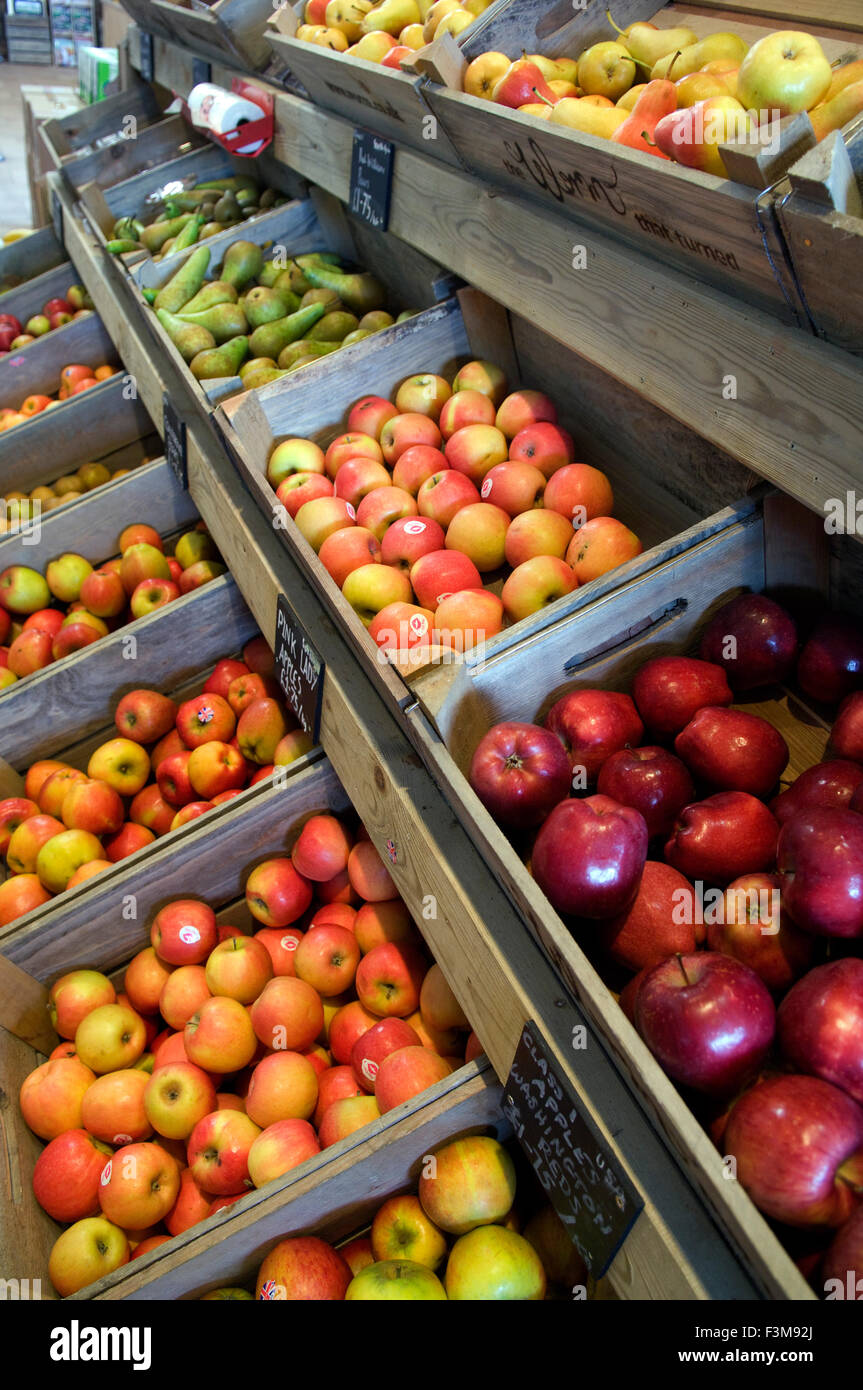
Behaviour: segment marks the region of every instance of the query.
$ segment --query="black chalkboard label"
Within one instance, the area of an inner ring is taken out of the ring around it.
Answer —
[[[284,594],[279,594],[274,651],[276,675],[287,701],[303,730],[317,743],[319,735],[325,666],[290,607]]]
[[[58,241],[62,246],[64,243],[63,238],[64,234],[63,229],[63,211],[60,199],[56,190],[52,188],[50,197],[51,213],[54,233]]]
[[[153,35],[147,31],[141,30],[139,36],[140,66],[139,70],[142,78],[146,81],[153,81],[154,74]]]
[[[192,67],[192,86],[211,82],[211,64],[206,60],[199,58],[193,58]]]
[[[354,133],[352,153],[349,206],[351,211],[373,227],[385,230],[388,223],[393,172],[394,147],[391,143],[368,131],[357,129]]]
[[[503,1111],[512,1124],[520,1144],[574,1244],[596,1278],[603,1276],[644,1204],[568,1084],[560,1079],[551,1062],[550,1050],[535,1022],[531,1020],[525,1025],[504,1092]]]
[[[165,458],[183,489],[188,489],[188,474],[186,424],[178,415],[176,409],[166,391],[163,395],[163,437]]]

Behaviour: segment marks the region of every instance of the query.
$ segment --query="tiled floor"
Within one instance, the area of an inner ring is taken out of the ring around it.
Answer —
[[[3,157],[0,167],[0,236],[14,227],[28,227],[33,225],[30,202],[25,145],[25,127],[20,87],[27,85],[77,87],[77,69],[44,66],[0,63],[0,153]]]

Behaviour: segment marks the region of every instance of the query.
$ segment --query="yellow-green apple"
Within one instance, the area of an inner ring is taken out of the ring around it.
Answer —
[[[181,1170],[179,1191],[175,1203],[164,1219],[165,1225],[172,1236],[178,1235],[196,1225],[210,1214],[212,1196],[203,1192],[196,1182],[189,1168]]]
[[[444,548],[459,551],[468,556],[482,574],[501,568],[506,557],[507,536],[511,521],[509,514],[501,508],[489,502],[470,503],[458,511],[447,529]]]
[[[308,502],[319,498],[332,497],[334,493],[333,482],[319,474],[297,473],[291,475],[280,484],[276,492],[277,500],[283,505],[290,516],[295,518],[300,509]]]
[[[162,551],[155,546],[144,543],[139,543],[129,547],[122,555],[120,575],[126,594],[130,596],[141,582],[146,579],[157,579],[170,580],[171,576],[170,568]]]
[[[255,937],[241,935],[221,941],[209,955],[205,968],[207,986],[212,994],[233,998],[245,1005],[253,1003],[275,972],[269,951],[264,943]]]
[[[122,796],[134,796],[145,786],[150,772],[150,757],[142,746],[128,738],[118,737],[101,744],[90,757],[87,768],[87,776],[92,779],[104,781]]]
[[[279,685],[272,676],[254,672],[250,672],[234,679],[229,685],[227,699],[232,710],[237,718],[254,701],[263,698],[278,698],[280,693]]]
[[[212,997],[205,1000],[198,1010],[185,1024],[183,1036],[185,1050],[191,1062],[209,1072],[218,1074],[237,1071],[249,1064],[257,1049],[257,1043],[249,1011],[235,999],[224,997]]]
[[[146,1028],[143,1019],[129,1007],[114,1003],[99,1006],[85,1016],[77,1028],[74,1041],[79,1060],[95,1074],[100,1075],[107,1072],[131,1068],[144,1051],[146,1040]]]
[[[345,1301],[444,1301],[448,1298],[443,1286],[435,1273],[425,1265],[409,1259],[389,1259],[376,1261],[361,1268],[352,1280],[345,1295]],[[471,22],[470,16],[465,16],[467,25]],[[455,17],[461,15],[457,10]]]
[[[45,572],[45,578],[52,595],[61,602],[70,603],[79,599],[82,584],[89,574],[93,573],[93,566],[81,555],[67,552],[49,563]]]
[[[137,953],[126,968],[123,979],[123,988],[133,1008],[142,1015],[159,1013],[159,1002],[162,991],[174,968],[160,959],[153,946],[148,946]]]
[[[214,1111],[200,1120],[193,1130],[188,1142],[188,1163],[194,1179],[204,1191],[218,1195],[227,1195],[244,1192],[252,1186],[248,1168],[248,1158],[253,1142],[262,1131],[244,1112],[225,1109]]]
[[[180,704],[176,716],[176,726],[187,749],[193,749],[211,741],[227,742],[234,736],[236,725],[236,716],[228,700],[214,692],[206,692]]]
[[[126,1068],[99,1076],[85,1093],[82,1105],[82,1125],[86,1131],[97,1139],[114,1146],[148,1139],[152,1133],[152,1124],[148,1118],[144,1103],[144,1095],[150,1080],[148,1073],[136,1068]]]
[[[14,614],[31,614],[50,605],[52,596],[46,579],[36,570],[21,564],[5,568],[0,575],[0,607]]]
[[[180,536],[174,548],[177,561],[183,571],[202,561],[214,560],[218,558],[218,551],[210,535],[205,531],[198,529],[193,529]]]
[[[284,1240],[272,1249],[262,1263],[258,1273],[255,1298],[259,1300],[277,1299],[284,1301],[342,1301],[352,1278],[350,1267],[340,1254],[324,1241],[315,1237],[303,1236]]]
[[[358,909],[352,929],[364,956],[375,946],[389,942],[401,943],[406,941],[416,945],[419,939],[406,905],[400,898],[364,904]]]
[[[481,99],[492,100],[493,89],[501,78],[507,73],[511,65],[511,59],[501,52],[495,51],[487,51],[479,55],[469,63],[464,73],[463,84],[464,91],[468,94]]]
[[[254,867],[246,883],[245,894],[246,902],[253,917],[268,928],[284,928],[300,918],[312,902],[312,888],[307,878],[297,870],[289,858],[277,857],[263,861]]]
[[[540,469],[529,463],[507,461],[494,466],[484,476],[480,489],[480,494],[483,501],[503,509],[511,519],[537,508],[543,508],[546,478]]]
[[[186,768],[191,788],[197,797],[210,799],[225,791],[242,788],[246,782],[247,775],[244,755],[228,743],[216,740],[199,746],[191,751]]]
[[[156,778],[158,791],[163,801],[171,807],[171,819],[167,828],[170,829],[177,808],[189,804],[195,797],[188,771],[191,758],[191,750],[185,749],[162,759],[156,767]]]
[[[341,994],[352,985],[361,954],[353,932],[348,928],[331,922],[321,924],[307,931],[295,952],[295,974],[327,998]]]
[[[144,1094],[144,1105],[148,1120],[157,1133],[166,1138],[184,1140],[188,1138],[198,1121],[216,1109],[216,1089],[210,1076],[201,1068],[191,1063],[176,1062],[155,1068],[147,1083]]]
[[[557,425],[557,410],[552,400],[540,391],[525,389],[510,394],[501,403],[497,411],[495,424],[508,440],[514,441],[521,431],[543,422]],[[520,452],[515,461],[536,462],[533,457]]]
[[[157,913],[150,928],[150,942],[161,960],[171,965],[191,965],[203,963],[217,944],[218,939],[215,915],[208,905],[196,899],[181,899],[168,904]]]
[[[470,1024],[446,979],[439,965],[435,963],[429,969],[424,979],[420,996],[420,1011],[427,1025],[437,1031],[443,1032],[454,1029],[469,1030]]]
[[[349,1065],[354,1042],[379,1021],[379,1016],[368,1009],[358,1000],[354,1000],[340,1007],[331,1020],[328,1037],[328,1045],[335,1061],[342,1065]]]
[[[0,926],[4,926],[49,901],[52,896],[43,887],[34,873],[19,873],[14,875],[0,886]]]
[[[399,385],[395,398],[395,407],[400,414],[418,413],[437,421],[445,402],[450,398],[451,390],[449,383],[441,376],[429,373],[422,373],[408,378]]]
[[[557,469],[549,479],[545,493],[544,504],[547,509],[558,513],[577,525],[599,516],[611,516],[614,504],[613,491],[606,475],[602,471],[584,463],[568,463]]]
[[[833,75],[830,63],[816,37],[809,33],[785,30],[770,33],[756,41],[742,59],[738,73],[737,97],[745,108],[758,112],[775,111],[784,116],[811,109],[824,97],[830,87]]]
[[[415,496],[424,482],[435,473],[446,470],[448,466],[445,456],[440,449],[421,444],[409,447],[400,455],[393,468],[392,475],[393,485]]]
[[[211,995],[206,979],[205,967],[200,965],[188,965],[173,969],[172,974],[165,981],[159,997],[159,1010],[168,1025],[175,1030],[183,1029],[188,1021]]]
[[[642,553],[643,547],[637,535],[615,518],[601,515],[585,523],[574,535],[567,552],[567,561],[571,566],[578,584],[585,584]]]
[[[357,524],[371,531],[379,541],[382,541],[389,527],[398,520],[416,516],[418,511],[417,502],[410,492],[395,486],[377,487],[361,501],[357,509]]]
[[[39,814],[40,808],[35,802],[26,797],[9,797],[0,801],[0,853],[6,854],[11,836],[21,823],[32,816]]]
[[[362,566],[381,562],[382,556],[382,547],[376,536],[368,529],[360,525],[335,532],[325,540],[319,551],[319,559],[338,587],[342,588],[349,574]]]
[[[254,1186],[259,1188],[283,1175],[319,1153],[321,1147],[312,1125],[302,1118],[286,1118],[270,1123],[254,1141],[250,1150],[248,1160],[249,1175]]]
[[[258,765],[269,765],[273,763],[275,749],[290,727],[279,702],[269,698],[263,698],[254,701],[243,710],[238,721],[236,737],[242,757]],[[194,769],[190,763],[190,779],[195,787]],[[241,786],[242,780],[233,780],[230,785]],[[225,786],[216,790],[226,790]]]
[[[177,708],[174,701],[161,693],[146,689],[140,689],[129,692],[121,698],[115,711],[114,721],[119,734],[141,744],[153,743],[165,737],[174,726]]]
[[[291,858],[296,871],[307,879],[317,882],[325,882],[347,868],[349,854],[352,846],[352,838],[338,819],[334,815],[320,814],[311,817],[305,823],[291,852]]]
[[[489,427],[494,425],[496,412],[494,404],[486,394],[475,390],[461,390],[450,396],[441,409],[438,424],[443,437],[446,441],[460,429],[477,425]]]
[[[343,584],[343,595],[367,628],[380,612],[394,603],[407,603],[412,597],[411,581],[403,569],[377,563],[363,565],[351,571]]]
[[[455,1243],[449,1255],[444,1279],[447,1299],[454,1301],[541,1301],[545,1297],[546,1275],[541,1261],[535,1249],[522,1235],[495,1224],[479,1227],[461,1236]]]
[[[481,498],[475,483],[463,473],[450,467],[430,476],[421,484],[416,498],[419,515],[436,521],[446,530],[453,518],[462,507],[479,502]]]
[[[455,431],[446,441],[444,452],[449,468],[466,475],[478,488],[492,467],[507,460],[509,447],[505,435],[495,424],[469,424]]]
[[[64,825],[69,829],[85,830],[101,838],[115,834],[124,822],[124,806],[120,794],[101,780],[90,780],[71,785],[63,801],[61,815]]]
[[[577,581],[569,565],[557,556],[538,555],[520,564],[506,580],[501,593],[501,597],[507,617],[514,622],[530,615],[572,592],[577,586]]]
[[[381,1114],[385,1114],[451,1074],[451,1066],[446,1058],[420,1045],[402,1048],[389,1054],[382,1062],[378,1071],[375,1084],[375,1095]]]
[[[149,579],[141,581],[132,592],[129,602],[130,610],[133,618],[137,619],[145,617],[179,597],[181,592],[180,587],[170,580]]]
[[[297,1051],[277,1051],[262,1059],[253,1070],[245,1100],[246,1112],[255,1123],[264,1129],[280,1120],[295,1119],[307,1120],[314,1112],[318,1098],[318,1075],[312,1063]]]
[[[346,459],[340,468],[335,483],[335,496],[351,504],[356,508],[364,497],[376,488],[389,486],[391,479],[390,472],[382,463],[364,456]]]
[[[383,451],[376,437],[353,429],[339,436],[328,446],[325,456],[325,469],[329,478],[335,480],[341,467],[347,460],[358,457],[367,457],[380,463],[383,462]],[[393,407],[390,419],[397,414]]]
[[[64,891],[74,873],[82,866],[93,860],[104,858],[103,847],[99,839],[89,832],[77,829],[64,829],[61,833],[54,835],[39,850],[36,860],[36,872],[44,887],[52,893],[59,893]]]
[[[278,443],[270,454],[267,465],[266,476],[275,490],[287,476],[295,473],[316,474],[323,474],[325,470],[325,453],[311,440],[303,438],[289,438]]]
[[[361,959],[356,975],[356,989],[359,1001],[365,1009],[379,1017],[406,1017],[418,1008],[422,980],[428,968],[427,961],[417,948],[406,942],[389,942],[376,946]]]
[[[422,1265],[433,1271],[439,1268],[447,1253],[446,1237],[429,1219],[416,1196],[412,1194],[392,1196],[378,1209],[373,1220],[370,1235],[372,1253],[376,1261],[403,1259]]]
[[[326,496],[317,498],[304,503],[295,514],[295,522],[307,543],[318,553],[326,538],[336,531],[356,524],[356,516],[355,509],[341,498]]]
[[[442,441],[441,434],[436,422],[427,416],[416,412],[407,412],[396,415],[386,422],[381,430],[380,443],[384,461],[392,467],[407,449],[421,445],[439,449]]]
[[[54,640],[49,632],[39,629],[31,629],[20,633],[13,640],[8,650],[8,663],[6,669],[19,679],[45,668],[54,658]]]
[[[82,1127],[82,1105],[84,1094],[96,1078],[94,1072],[76,1056],[47,1061],[28,1074],[20,1088],[19,1102],[23,1118],[33,1132],[43,1139],[50,1140],[67,1130]]]
[[[61,1038],[73,1040],[79,1023],[96,1007],[116,1002],[116,992],[110,980],[101,972],[85,969],[81,969],[62,975],[50,988],[48,998],[48,1010],[51,1024]]]
[[[381,1020],[355,1040],[351,1053],[351,1066],[355,1080],[364,1092],[375,1094],[378,1074],[384,1060],[393,1053],[405,1048],[421,1046],[420,1038],[404,1019],[392,1017]]]
[[[428,552],[415,562],[410,571],[410,582],[419,604],[423,607],[434,612],[440,602],[448,596],[464,589],[482,589],[482,580],[476,566],[470,558],[457,551],[443,549],[439,551]]]
[[[573,537],[572,523],[557,511],[543,508],[523,513],[512,520],[506,536],[505,551],[505,561],[514,569],[537,556],[554,556],[563,562]]]
[[[52,1285],[61,1297],[69,1296],[127,1263],[130,1257],[129,1242],[125,1231],[102,1216],[79,1220],[60,1234],[53,1246],[49,1257],[48,1270]]]
[[[100,1181],[100,1202],[104,1216],[127,1231],[143,1230],[160,1222],[172,1208],[179,1192],[180,1172],[176,1159],[162,1146],[154,1142],[142,1142],[122,1146],[116,1151],[103,1170]]]
[[[29,874],[35,872],[38,855],[42,847],[65,829],[62,822],[49,814],[40,814],[26,818],[12,833],[6,853],[8,867],[13,874]]]
[[[427,1216],[439,1228],[451,1234],[462,1235],[478,1227],[502,1221],[512,1207],[516,1189],[515,1167],[509,1154],[497,1140],[484,1136],[471,1136],[453,1141],[436,1152],[434,1165],[423,1171],[418,1184],[418,1197]]]
[[[459,369],[452,383],[453,394],[465,390],[474,390],[489,397],[497,409],[506,395],[507,386],[505,374],[501,368],[495,364],[481,359],[477,359],[469,362]]]
[[[265,1046],[274,1050],[287,1050],[301,1052],[312,1046],[320,1034],[324,1024],[324,1008],[317,991],[303,980],[288,976],[277,976],[269,981],[251,1007],[250,1014],[254,1035]]]
[[[380,1111],[375,1095],[359,1095],[334,1100],[327,1108],[322,1117],[318,1132],[318,1138],[322,1149],[339,1142],[380,1117]]]
[[[224,698],[228,698],[228,692],[231,682],[241,676],[250,674],[249,669],[244,662],[234,659],[226,658],[217,663],[204,685],[204,693],[217,693]]]
[[[112,1152],[108,1145],[100,1142],[84,1129],[75,1128],[53,1138],[38,1157],[33,1172],[33,1191],[37,1201],[53,1220],[67,1224],[100,1214],[99,1181],[106,1160]]]
[[[578,57],[577,84],[586,95],[600,95],[614,101],[631,87],[639,70],[633,58],[623,44],[613,41],[603,41],[590,46]]]
[[[335,1065],[322,1072],[318,1078],[318,1098],[313,1117],[314,1126],[319,1129],[323,1117],[330,1105],[341,1099],[362,1095],[365,1089],[360,1085],[351,1066]]]

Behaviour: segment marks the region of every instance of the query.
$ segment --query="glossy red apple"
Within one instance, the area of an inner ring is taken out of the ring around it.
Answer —
[[[590,918],[607,918],[623,912],[635,897],[646,858],[648,839],[646,824],[641,814],[602,795],[562,801],[549,815],[538,834],[532,854],[533,876],[558,912]]]
[[[699,710],[675,739],[675,750],[695,776],[718,790],[740,791],[763,797],[774,788],[789,759],[789,750],[784,738],[767,720],[744,711],[710,706]]]
[[[709,1095],[733,1094],[757,1073],[772,1043],[775,1030],[775,1010],[770,993],[752,969],[729,957],[712,951],[675,956],[654,967],[641,984],[634,1008],[637,1029],[664,1070],[678,1083]]]
[[[753,873],[742,876],[730,883],[715,908],[704,907],[709,949],[731,956],[752,968],[773,993],[782,993],[811,967],[816,943],[813,937],[795,927],[788,914],[781,911],[781,879],[776,874]]]
[[[836,1085],[857,1101],[863,1103],[863,960],[851,957],[833,961],[810,970],[788,993],[780,1006],[778,1016],[778,1040],[782,1052],[794,1068]]]
[[[769,807],[781,825],[795,815],[820,808],[829,809],[858,809],[851,804],[854,794],[863,781],[863,766],[849,759],[838,758],[819,763],[807,769],[788,787],[772,800]]]
[[[546,716],[545,726],[558,736],[569,754],[572,768],[584,767],[587,782],[594,782],[602,765],[611,754],[629,745],[641,745],[644,728],[632,699],[626,694],[596,689],[582,689],[567,693],[553,705]]]
[[[671,737],[680,732],[699,709],[705,706],[725,706],[732,703],[733,695],[723,670],[719,665],[692,657],[671,655],[654,658],[645,663],[636,674],[633,683],[633,697],[639,713],[648,729],[662,737]]]
[[[797,666],[797,680],[802,690],[814,700],[827,703],[836,703],[863,686],[863,629],[857,621],[844,614],[829,614],[820,620],[802,649]]]
[[[597,791],[639,811],[644,817],[650,838],[670,833],[680,811],[695,798],[695,787],[687,767],[679,758],[660,746],[655,745],[639,748],[624,748],[611,755],[601,767],[597,783]]]
[[[847,696],[842,702],[831,730],[830,747],[840,758],[855,760],[859,763],[863,763],[863,692],[858,691]]]
[[[726,884],[744,874],[773,868],[779,825],[763,802],[745,792],[723,792],[691,804],[682,811],[664,850],[666,861],[692,879],[700,879],[712,884]]]
[[[553,733],[536,725],[518,722],[505,722],[496,725],[483,736],[472,758],[469,774],[470,785],[493,817],[501,825],[523,828],[540,824],[554,807],[569,796],[571,781],[569,758],[559,738]]]
[[[729,683],[734,690],[745,690],[786,680],[793,668],[798,649],[797,631],[793,619],[783,607],[763,594],[744,594],[730,601],[718,610],[703,633],[700,645],[700,656],[723,667]]]
[[[804,813],[794,817],[782,827],[777,844],[777,870],[781,877],[782,903],[798,926],[817,935],[832,937],[853,938],[863,935],[863,817],[853,810],[826,810]]]
[[[653,966],[675,954],[694,952],[704,938],[704,927],[700,920],[700,903],[691,884],[682,874],[664,863],[647,859],[635,898],[626,911],[602,924],[599,939],[614,960],[626,968],[636,971]]]

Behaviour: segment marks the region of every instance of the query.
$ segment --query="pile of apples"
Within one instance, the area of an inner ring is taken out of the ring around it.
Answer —
[[[551,59],[540,54],[524,55],[514,60],[495,50],[478,55],[467,67],[463,82],[465,92],[564,128],[574,129],[724,177],[728,176],[718,148],[721,143],[742,138],[772,119],[808,110],[817,141],[863,112],[863,59],[852,59],[834,71],[817,38],[805,32],[780,31],[764,36],[751,47],[734,32],[717,32],[701,39],[688,27],[662,29],[640,21],[619,32],[617,39],[596,43],[578,56]]]
[[[551,1205],[543,1204],[523,1226],[516,1204],[516,1170],[508,1151],[493,1137],[477,1135],[456,1139],[423,1159],[424,1169],[415,1193],[392,1195],[376,1210],[369,1232],[337,1247],[315,1236],[297,1236],[282,1241],[266,1256],[258,1272],[255,1297],[262,1301],[540,1301],[551,1285],[564,1298],[585,1282],[586,1270]],[[245,1289],[226,1287],[204,1296],[209,1299],[253,1298]]]
[[[85,772],[63,761],[47,759],[34,762],[25,775],[24,795],[0,800],[0,848],[11,876],[0,886],[0,925],[5,925],[150,844],[156,839],[210,811],[311,750],[312,744],[285,708],[272,673],[273,655],[262,636],[245,645],[241,660],[229,658],[218,662],[200,694],[179,703],[156,691],[140,689],[125,693],[116,706],[114,721],[118,736],[105,741],[92,753]]]
[[[139,460],[128,462],[124,467],[111,470],[103,463],[93,460],[88,460],[81,464],[75,472],[57,476],[51,484],[40,484],[27,493],[21,490],[11,490],[4,495],[5,508],[0,508],[0,534],[21,529],[35,517],[37,509],[33,504],[38,503],[40,511],[50,511],[132,471],[152,460],[145,456]]]
[[[219,925],[211,906],[195,897],[167,903],[152,919],[149,946],[137,953],[125,971],[121,994],[101,972],[79,968],[55,981],[48,996],[52,1022],[63,1042],[22,1084],[19,1103],[28,1126],[48,1144],[35,1165],[35,1197],[54,1220],[75,1223],[58,1239],[50,1258],[49,1273],[57,1291],[65,1296],[129,1260],[131,1241],[140,1255],[286,1173],[444,1078],[482,1050],[439,968],[433,964],[382,860],[361,826],[355,837],[340,819],[322,812],[304,822],[291,852],[256,864],[246,878],[245,901],[258,930],[249,936],[233,925]]]
[[[85,288],[80,285],[71,285],[65,297],[55,297],[45,302],[40,313],[34,314],[23,324],[15,315],[0,313],[0,358],[25,346],[55,329],[61,327],[74,319],[88,316],[94,306]]]
[[[402,382],[392,402],[380,396],[364,396],[348,411],[347,428],[324,449],[311,439],[291,438],[277,443],[268,458],[267,477],[284,507],[380,647],[403,658],[422,659],[442,648],[467,649],[642,552],[636,535],[612,516],[613,492],[604,472],[575,460],[573,438],[557,424],[557,408],[548,396],[531,388],[509,393],[503,371],[493,363],[477,360],[462,367],[451,382],[433,372],[415,375]],[[483,584],[505,579],[499,595]]]
[[[226,572],[210,535],[199,527],[178,537],[172,555],[166,557],[164,541],[153,527],[137,523],[126,527],[117,540],[119,555],[95,569],[85,557],[68,551],[48,563],[44,574],[23,564],[9,567],[0,573],[0,690],[70,654],[89,645],[137,618],[142,618]]]
[[[640,667],[629,692],[575,688],[553,703],[542,725],[503,722],[484,735],[473,757],[469,781],[484,804],[527,853],[536,882],[613,979],[624,978],[619,1002],[667,1074],[685,1090],[753,1200],[791,1243],[809,1238],[806,1274],[836,1277],[838,1248],[863,1276],[863,937],[863,627],[845,614],[827,613],[801,646],[791,614],[765,595],[746,594],[721,607],[702,634],[698,656],[657,656]],[[794,675],[803,698],[836,709],[825,759],[781,787],[790,749],[770,720],[733,702],[763,698]]]
[[[122,368],[105,364],[94,367],[82,364],[68,364],[61,369],[59,385],[56,397],[38,393],[32,394],[24,399],[17,411],[10,407],[0,407],[0,432],[4,432],[14,427],[27,422],[42,411],[56,407],[68,399],[95,386],[119,372]]]
[[[297,39],[397,70],[402,60],[443,34],[460,35],[490,4],[492,0],[383,0],[375,5],[372,0],[307,0],[303,14],[304,22],[295,33]]]

